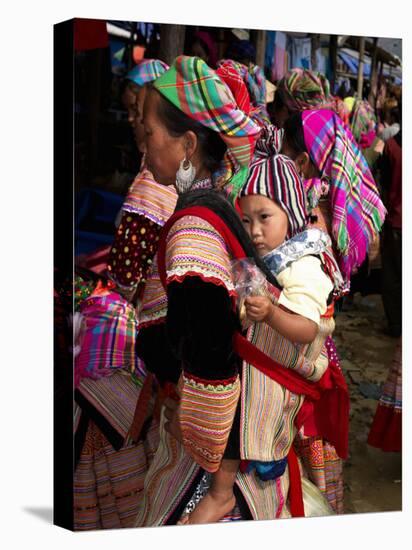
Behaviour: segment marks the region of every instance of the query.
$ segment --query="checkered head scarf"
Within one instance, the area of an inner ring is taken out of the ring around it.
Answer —
[[[251,109],[249,114],[253,121],[262,126],[270,125],[270,119],[266,107],[266,80],[262,69],[256,65],[247,66],[231,59],[223,59],[218,62],[218,72],[223,69],[231,69],[237,72],[241,77],[245,84],[250,97]]]
[[[333,102],[330,93],[330,85],[328,80],[323,74],[318,72],[300,68],[294,68],[287,72],[283,78],[278,82],[276,93],[280,93],[287,108],[292,112],[312,109],[325,108],[333,108]]]
[[[175,60],[170,69],[157,79],[154,83],[154,88],[176,107],[189,117],[218,133],[227,146],[222,169],[219,175],[218,185],[224,185],[227,192],[232,199],[236,197],[238,190],[242,187],[247,176],[248,166],[253,156],[256,141],[261,130],[238,106],[230,89],[215,72],[199,57],[179,56]]]
[[[351,116],[351,125],[350,123],[351,130],[355,139],[362,148],[370,147],[376,136],[376,122],[377,124],[376,116],[372,107],[367,100],[356,100],[354,104]]]
[[[249,115],[252,107],[249,92],[240,72],[235,65],[241,65],[236,62],[228,63],[230,62],[219,62],[216,72],[221,79],[225,82],[232,92],[238,107],[247,115]]]
[[[339,116],[331,110],[322,109],[302,112],[302,123],[306,148],[312,161],[320,173],[320,179],[329,181],[329,199],[332,223],[332,235],[339,257],[339,266],[344,276],[349,278],[355,267],[361,265],[366,255],[369,246],[381,228],[385,217],[386,211],[381,199],[373,177],[365,160],[351,132],[342,122]],[[307,193],[311,192],[310,187],[318,178],[305,181]]]
[[[286,212],[289,222],[289,230],[286,238],[289,239],[301,232],[306,228],[308,221],[308,216],[303,182],[299,176],[294,163],[289,157],[279,154],[269,156],[261,154],[257,156],[251,164],[249,170],[247,181],[239,193],[239,198],[251,195],[259,195],[264,196],[272,200],[276,203]]]
[[[137,85],[141,87],[148,83],[153,81],[157,79],[163,73],[168,70],[169,66],[160,60],[154,59],[147,59],[149,60],[144,60],[130,70],[127,74],[125,78],[133,82]]]

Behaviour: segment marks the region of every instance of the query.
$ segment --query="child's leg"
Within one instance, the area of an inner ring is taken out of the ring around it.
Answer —
[[[211,485],[206,495],[199,503],[191,514],[183,517],[179,520],[178,524],[199,524],[216,522],[221,519],[234,508],[236,502],[233,490],[234,484],[240,461],[239,460],[223,459],[219,470],[213,474]]]

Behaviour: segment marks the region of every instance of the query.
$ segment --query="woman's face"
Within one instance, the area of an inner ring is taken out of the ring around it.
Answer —
[[[134,135],[137,147],[140,152],[143,152],[144,140],[144,128],[142,122],[143,112],[143,108],[146,91],[146,87],[139,87],[135,86],[132,90],[128,85],[123,93],[122,100],[128,115],[128,121],[132,128]]]
[[[184,159],[186,154],[185,143],[185,136],[175,137],[169,134],[167,129],[158,115],[158,107],[162,97],[154,90],[148,90],[144,104],[144,114],[143,118],[144,128],[144,151],[146,154],[146,164],[148,169],[152,172],[154,177],[157,182],[163,185],[171,185],[175,184],[176,178],[176,173],[179,168],[180,162]]]

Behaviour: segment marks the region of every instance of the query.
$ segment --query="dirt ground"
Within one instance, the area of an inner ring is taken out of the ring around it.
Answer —
[[[361,296],[356,294],[352,307],[346,306],[336,317],[336,327],[334,335],[337,349],[340,356],[342,369],[349,388],[351,403],[349,445],[349,457],[344,465],[345,501],[345,513],[396,511],[402,509],[402,470],[401,453],[387,453],[369,446],[366,441],[378,402],[379,393],[386,378],[397,339],[384,335],[385,318],[380,295]]]

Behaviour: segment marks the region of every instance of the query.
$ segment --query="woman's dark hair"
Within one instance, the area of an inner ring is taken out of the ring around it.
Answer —
[[[284,137],[289,145],[293,150],[295,152],[296,156],[303,152],[308,153],[304,138],[303,126],[302,123],[302,113],[298,112],[293,114],[285,121],[284,128]]]
[[[275,95],[273,105],[273,111],[276,112],[280,111],[283,107],[287,107],[286,106],[284,99],[284,92],[280,89],[278,88],[275,93]]]
[[[124,93],[128,89],[135,94],[140,90],[140,88],[136,83],[131,80],[127,78],[124,78],[121,83],[119,89],[120,98]]]
[[[204,126],[195,120],[189,117],[181,111],[159,93],[154,87],[149,85],[150,88],[156,91],[161,99],[159,103],[158,114],[170,134],[175,137],[179,137],[188,131],[192,131],[196,134],[205,166],[212,174],[219,168],[227,149],[226,145],[218,133]]]

